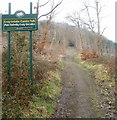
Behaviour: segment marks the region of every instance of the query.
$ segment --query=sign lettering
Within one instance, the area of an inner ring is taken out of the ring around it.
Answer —
[[[38,23],[37,14],[25,14],[24,12],[20,11],[16,12],[15,14],[11,15],[2,15],[2,26],[3,32],[10,31],[36,31],[38,28]]]

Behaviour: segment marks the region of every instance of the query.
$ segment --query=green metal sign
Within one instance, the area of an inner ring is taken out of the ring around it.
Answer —
[[[3,32],[8,32],[8,90],[10,94],[11,89],[10,91],[11,83],[11,53],[10,55],[11,49],[11,31],[30,31],[30,81],[31,89],[31,93],[33,93],[33,88],[32,90],[33,86],[33,62],[32,64],[33,58],[33,36],[32,31],[36,31],[38,28],[38,20],[37,16],[39,15],[35,14],[32,14],[32,2],[30,2],[30,14],[25,14],[25,12],[21,10],[16,11],[15,14],[11,14],[11,3],[9,3],[8,8],[8,14],[2,15],[2,28]]]
[[[16,11],[15,14],[6,15],[2,15],[2,26],[3,32],[10,31],[34,31],[38,29],[38,23],[37,14],[25,14],[25,12],[21,10],[20,11]]]

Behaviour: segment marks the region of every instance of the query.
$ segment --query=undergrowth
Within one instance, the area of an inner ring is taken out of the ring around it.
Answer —
[[[61,89],[60,85],[61,81],[60,77],[58,73],[59,72],[50,72],[49,75],[50,75],[48,79],[44,81],[46,82],[43,83],[45,83],[41,90],[40,91],[39,90],[37,94],[32,96],[32,99],[29,104],[28,109],[23,110],[24,116],[26,118],[48,118],[52,117],[53,113],[54,114],[57,103],[56,100],[57,102],[57,97],[60,95]]]
[[[29,36],[27,32],[13,32],[11,35],[11,76],[10,91],[10,95],[8,91],[7,70],[7,48],[4,49],[2,60],[2,94],[3,92],[2,97],[3,101],[2,110],[3,115],[1,116],[4,118],[29,118],[27,117],[34,118],[45,118],[50,117],[53,113],[54,115],[54,109],[56,105],[57,100],[56,100],[59,95],[61,90],[60,83],[61,80],[59,74],[59,65],[56,61],[56,64],[48,62],[47,60],[38,59],[33,58],[33,76],[34,82],[33,91],[33,95],[31,95],[30,89],[32,88],[30,84],[30,75],[29,68],[30,70],[29,63]]]
[[[114,70],[112,71],[108,71],[110,70],[109,66],[110,67],[107,63],[107,61],[103,59],[103,61],[101,61],[100,62],[100,58],[96,58],[96,60],[94,60],[94,58],[87,60],[81,60],[80,56],[76,56],[78,57],[75,57],[76,63],[80,66],[89,73],[97,87],[101,101],[101,106],[100,106],[103,110],[104,108],[105,113],[105,117],[115,117],[115,105],[116,107],[115,102],[115,74]],[[102,60],[102,57],[101,59]]]

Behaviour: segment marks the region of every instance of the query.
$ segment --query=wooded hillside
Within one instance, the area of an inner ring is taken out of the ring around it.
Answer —
[[[116,112],[115,108],[117,103],[115,102],[116,88],[115,84],[116,82],[116,74],[115,74],[117,67],[115,63],[117,62],[116,53],[117,43],[113,42],[104,36],[102,35],[106,28],[101,29],[100,13],[102,9],[98,2],[95,1],[95,7],[89,6],[84,2],[84,8],[79,13],[77,12],[66,17],[69,22],[63,23],[55,22],[53,18],[56,12],[55,9],[61,4],[63,0],[61,0],[56,4],[52,1],[50,8],[50,10],[47,14],[39,15],[40,8],[47,5],[51,0],[49,0],[44,4],[41,5],[39,0],[34,8],[38,16],[38,30],[33,32],[33,66],[30,66],[30,31],[19,31],[11,32],[11,48],[10,50],[11,54],[10,58],[11,66],[11,81],[8,80],[9,71],[8,66],[8,36],[7,32],[2,32],[2,99],[3,103],[2,112],[2,118],[51,118],[55,117],[60,118],[73,118],[71,117],[84,118],[88,117],[95,118],[113,118],[116,116]],[[30,77],[30,67],[34,68],[33,69],[33,86]],[[95,18],[91,17],[90,7],[91,8],[95,9]],[[44,20],[40,20],[41,16],[46,18]],[[81,15],[85,11],[85,17]]]

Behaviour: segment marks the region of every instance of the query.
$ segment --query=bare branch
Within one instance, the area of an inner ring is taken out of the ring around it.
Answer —
[[[84,21],[84,25],[86,25],[89,29],[90,30],[94,33],[95,33],[94,29],[94,25],[93,27],[89,26],[91,25],[89,24],[85,22]]]
[[[54,6],[52,10],[51,8],[51,11],[45,14],[41,15],[38,19],[40,19],[40,18],[48,15],[52,13],[63,1],[64,0],[61,0],[55,7]]]
[[[66,19],[67,19],[73,23],[79,28],[80,28],[80,25],[78,17],[77,19],[74,13],[74,17],[69,15],[69,16],[66,17]]]
[[[102,32],[101,34],[105,33],[104,32],[107,28],[108,27],[105,27]]]
[[[54,0],[53,0],[51,8],[51,11],[54,7]]]
[[[40,7],[42,7],[46,5],[51,1],[49,0],[47,2],[39,6]]]
[[[96,9],[96,7],[91,6],[87,6],[94,9]]]
[[[85,4],[84,3],[85,9],[86,9],[89,21],[89,23],[90,23],[88,27],[89,27],[92,32],[94,32],[94,26],[92,21],[94,20],[91,20],[90,14],[89,11],[89,6],[88,6]]]
[[[99,15],[102,10],[102,8],[106,6],[104,5],[105,6],[101,6],[99,9],[98,13]]]

